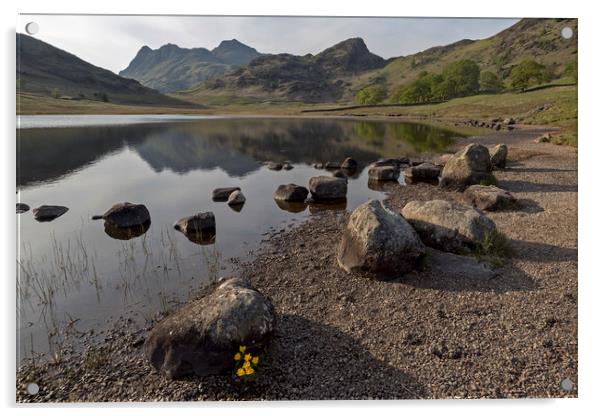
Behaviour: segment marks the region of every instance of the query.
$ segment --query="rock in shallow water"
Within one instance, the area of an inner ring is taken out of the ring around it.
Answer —
[[[404,218],[384,207],[381,201],[371,200],[357,207],[351,215],[344,231],[337,253],[337,259],[339,266],[348,272],[366,272],[382,278],[394,278],[410,271],[414,268],[419,257],[425,253],[425,247],[412,227]]]
[[[216,224],[215,219],[213,212],[205,212],[203,213],[198,213],[192,216],[181,218],[183,219],[178,220],[174,226],[175,229],[184,233],[185,234],[200,234],[204,233],[211,232],[215,233]]]
[[[244,279],[234,278],[223,283],[207,296],[192,302],[155,325],[145,342],[144,349],[145,356],[155,368],[171,379],[178,378],[191,374],[202,376],[232,372],[234,366],[234,355],[242,344],[255,354],[269,343],[275,327],[275,313],[271,301],[253,288]]]
[[[231,193],[235,191],[240,191],[240,187],[225,187],[223,188],[215,188],[212,192],[212,200],[216,202],[221,201],[227,201]]]
[[[59,217],[68,211],[68,208],[63,206],[45,205],[33,209],[33,214],[35,219],[40,222],[46,222],[51,221]]]
[[[227,204],[231,206],[242,205],[245,203],[246,199],[240,190],[236,190],[230,194],[227,201]]]
[[[26,204],[22,203],[16,203],[16,213],[19,214],[29,211],[30,207]]]
[[[426,245],[446,251],[455,252],[461,252],[472,247],[484,238],[486,234],[491,232],[496,228],[495,223],[473,207],[443,200],[433,200],[429,201],[411,201],[402,210],[402,214],[416,230]]]
[[[346,198],[347,190],[347,182],[345,179],[326,176],[319,176],[310,178],[309,183],[309,191],[312,193],[312,199],[324,201],[342,199]]]
[[[464,190],[464,195],[467,202],[476,207],[483,210],[492,211],[500,210],[512,206],[516,201],[513,195],[507,191],[494,186],[473,185]]]
[[[278,201],[301,202],[305,201],[307,197],[309,192],[307,188],[294,184],[284,184],[279,186],[276,190],[274,194],[274,199]]]
[[[117,227],[131,227],[140,226],[146,223],[150,223],[150,214],[147,208],[141,204],[134,204],[127,202],[114,204],[110,209],[101,216],[95,216],[94,219],[102,219]]]
[[[398,167],[391,165],[387,165],[383,166],[373,166],[369,168],[368,174],[370,180],[381,181],[394,181],[398,180],[400,174],[400,170]]]

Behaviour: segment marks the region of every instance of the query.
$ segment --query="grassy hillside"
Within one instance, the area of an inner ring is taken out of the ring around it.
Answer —
[[[487,39],[475,41],[463,40],[446,46],[434,47],[419,53],[394,59],[382,69],[365,73],[353,81],[345,98],[350,99],[357,90],[374,83],[384,83],[390,91],[395,87],[415,80],[422,71],[437,73],[441,72],[445,66],[452,62],[467,59],[477,62],[482,71],[491,71],[503,79],[508,76],[512,67],[525,59],[533,59],[547,66],[555,78],[561,76],[567,64],[577,59],[577,19],[523,19],[511,27]],[[567,26],[573,28],[574,36],[568,40],[561,37],[561,29]]]
[[[90,101],[96,101],[135,105],[158,105],[179,107],[191,106],[191,104],[175,98],[164,95],[152,89],[143,86],[137,81],[120,77],[112,72],[92,65],[71,54],[32,37],[22,34],[17,34],[17,88],[19,93],[36,95],[44,97],[54,97],[56,101],[75,100],[83,99]]]

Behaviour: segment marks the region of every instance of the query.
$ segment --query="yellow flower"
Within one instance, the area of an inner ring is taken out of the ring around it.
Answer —
[[[257,356],[252,358],[252,363],[255,365],[257,365],[259,361],[259,357]]]
[[[241,355],[240,353],[236,353],[234,357],[234,361],[235,360],[237,361],[241,359]]]
[[[245,370],[243,368],[239,368],[236,373],[237,375],[237,376],[241,377],[245,375]]]
[[[246,348],[246,346],[240,346],[239,349],[240,352],[243,353],[245,352]]]
[[[244,357],[245,361],[250,361],[252,357],[251,354],[246,354]]]
[[[254,369],[251,367],[249,367],[245,369],[246,375],[250,375],[254,373]]]
[[[243,368],[245,369],[250,367],[251,365],[249,361],[245,361],[242,367]]]

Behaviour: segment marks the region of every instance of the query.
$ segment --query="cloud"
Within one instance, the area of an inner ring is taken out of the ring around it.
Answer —
[[[321,17],[254,17],[162,16],[42,15],[21,15],[17,30],[23,32],[25,25],[31,21],[37,22],[41,29],[35,37],[74,54],[95,65],[117,72],[125,68],[143,44],[155,49],[166,43],[174,43],[182,47],[205,47],[212,50],[222,40],[235,38],[264,53],[291,53],[301,55],[308,53],[316,53],[345,39],[352,37],[362,37],[371,51],[386,58],[414,53],[433,46],[443,45],[467,38],[478,39],[489,37],[515,23],[518,19],[418,18],[343,18]]]

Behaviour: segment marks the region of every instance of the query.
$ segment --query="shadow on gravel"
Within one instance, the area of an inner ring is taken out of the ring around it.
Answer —
[[[578,261],[578,250],[575,248],[568,248],[556,246],[538,242],[534,242],[519,240],[512,240],[512,245],[514,252],[513,257],[518,259],[537,262]]]
[[[511,192],[574,192],[576,193],[578,189],[577,185],[564,185],[554,184],[536,183],[518,180],[500,180],[498,186]]]
[[[516,211],[530,213],[534,213],[543,212],[544,210],[539,203],[531,199],[525,198],[517,199],[517,203],[515,209],[508,209],[508,211]]]
[[[565,169],[543,168],[530,168],[514,167],[509,170],[509,171],[513,172],[522,173],[530,173],[528,172],[537,173],[548,173],[569,172],[577,172],[577,169]]]
[[[373,356],[354,338],[334,327],[293,315],[281,315],[278,320],[276,333],[263,369],[262,381],[255,386],[260,396],[272,399],[410,399],[424,398],[426,394],[423,387],[412,377],[396,368],[392,367]]]

